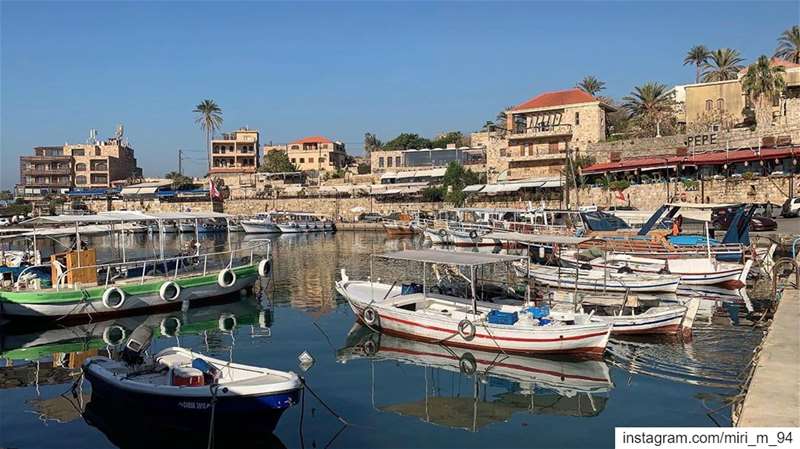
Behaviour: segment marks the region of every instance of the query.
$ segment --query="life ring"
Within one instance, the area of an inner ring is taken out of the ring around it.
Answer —
[[[225,313],[220,315],[218,322],[218,330],[225,332],[232,332],[236,328],[238,323],[235,315],[229,313]]]
[[[474,374],[477,370],[477,363],[475,357],[469,352],[464,352],[459,359],[459,369],[463,374],[470,375]]]
[[[159,295],[162,300],[166,302],[172,302],[176,300],[180,297],[181,293],[181,289],[180,285],[173,281],[167,281],[162,284],[159,290]]]
[[[111,287],[106,289],[102,296],[102,302],[105,307],[111,309],[119,309],[124,303],[126,299],[126,295],[124,291],[117,287]],[[118,296],[119,300],[115,303],[111,303],[112,299],[112,296]]]
[[[475,337],[476,331],[475,325],[470,321],[466,319],[462,319],[458,325],[458,334],[466,341],[471,341]]]
[[[439,229],[438,234],[441,237],[446,237],[447,235],[447,231],[444,229]]]
[[[159,325],[160,330],[162,335],[170,337],[173,337],[178,335],[180,331],[182,324],[181,320],[178,317],[173,316],[162,319]]]
[[[127,334],[125,329],[118,325],[111,325],[103,330],[102,339],[106,345],[111,346],[116,346],[122,343],[125,339]],[[111,335],[115,330],[118,335]]]
[[[380,319],[378,312],[372,307],[368,306],[363,310],[362,314],[362,318],[366,324],[372,327],[379,327]]]
[[[217,281],[219,286],[226,288],[230,287],[234,285],[237,279],[236,273],[231,270],[231,269],[227,268],[219,272]]]
[[[472,229],[469,233],[469,237],[474,240],[478,238],[478,234],[477,231],[473,230]]]
[[[259,262],[258,266],[258,270],[259,276],[264,277],[270,276],[269,275],[271,271],[271,261],[268,259],[263,259]]]

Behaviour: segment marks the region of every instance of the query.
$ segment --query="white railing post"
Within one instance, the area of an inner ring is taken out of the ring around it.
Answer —
[[[143,284],[144,282],[146,270],[147,261],[144,261],[143,266],[142,274],[140,284]]]
[[[208,254],[204,255],[203,273],[203,276],[205,276],[207,272],[207,262]]]

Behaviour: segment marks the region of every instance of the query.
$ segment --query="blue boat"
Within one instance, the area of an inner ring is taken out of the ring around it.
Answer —
[[[92,386],[92,396],[113,397],[116,404],[129,406],[133,409],[143,410],[152,416],[163,416],[178,428],[208,431],[213,411],[215,427],[235,426],[243,431],[253,430],[272,431],[285,410],[299,402],[302,386],[300,379],[295,373],[233,363],[205,356],[184,348],[170,347],[156,354],[151,362],[118,361],[107,357],[91,357],[84,362],[83,371]]]

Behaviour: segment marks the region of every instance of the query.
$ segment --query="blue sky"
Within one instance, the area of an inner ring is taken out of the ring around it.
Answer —
[[[607,82],[605,94],[619,99],[634,86],[653,79],[670,85],[692,82],[695,68],[681,65],[686,50],[694,44],[738,48],[748,60],[773,52],[778,35],[798,21],[798,3],[740,2],[681,3],[675,2],[384,3],[148,2],[65,2],[47,3],[3,1],[0,6],[2,56],[0,71],[0,188],[11,188],[18,180],[18,156],[31,153],[33,146],[85,142],[90,128],[99,128],[101,138],[112,134],[117,123],[122,123],[146,176],[158,176],[177,168],[177,149],[203,150],[205,144],[191,111],[200,100],[210,97],[223,107],[226,131],[246,125],[260,130],[263,142],[286,142],[303,136],[320,134],[347,142],[350,153],[359,154],[364,132],[374,132],[385,141],[405,130],[429,136],[448,130],[474,131],[504,107],[523,101],[539,92],[570,87],[589,73]],[[204,160],[186,163],[189,174],[203,174]]]

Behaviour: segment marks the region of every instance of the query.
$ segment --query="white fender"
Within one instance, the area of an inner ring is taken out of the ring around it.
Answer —
[[[236,273],[229,268],[227,268],[223,270],[218,274],[218,285],[225,288],[230,287],[234,285],[237,279]]]
[[[103,305],[107,308],[113,309],[117,309],[121,307],[125,302],[126,296],[125,292],[121,289],[117,287],[111,287],[106,289],[102,296],[102,301]],[[120,300],[116,304],[111,304],[111,298],[114,294],[119,295]]]
[[[272,266],[271,261],[268,259],[262,259],[258,264],[258,272],[260,277],[266,277],[270,274]]]
[[[167,281],[162,284],[159,291],[159,295],[161,299],[167,302],[172,302],[176,300],[180,297],[181,293],[181,289],[180,285],[173,281]],[[174,286],[174,294],[169,295],[169,290]]]

